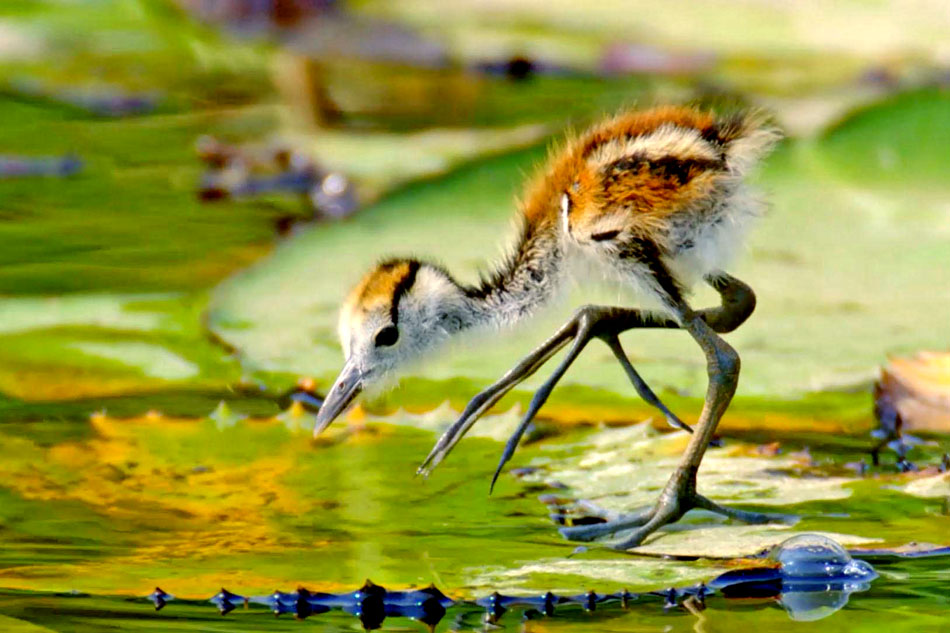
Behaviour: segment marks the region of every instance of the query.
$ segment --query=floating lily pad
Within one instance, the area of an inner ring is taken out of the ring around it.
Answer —
[[[562,459],[546,458],[536,460],[531,464],[543,468],[527,479],[549,479],[563,483],[578,497],[594,502],[609,511],[620,512],[652,504],[677,464],[690,436],[684,432],[659,435],[646,423],[632,427],[601,430],[583,442],[568,447],[569,456]],[[848,498],[852,493],[845,485],[854,479],[841,477],[805,477],[801,463],[793,457],[747,457],[728,447],[708,449],[699,472],[702,493],[720,502],[774,506],[789,505],[819,500],[839,500]]]
[[[5,631],[12,633],[53,633],[56,629],[51,629],[31,623],[28,621],[0,615],[0,626]]]
[[[359,183],[361,197],[365,200],[375,200],[382,194],[412,181],[443,175],[466,161],[533,145],[551,132],[545,125],[531,124],[513,128],[479,129],[431,129],[408,133],[366,132],[323,130],[306,137],[307,144],[322,165],[345,174]]]
[[[240,367],[206,338],[200,326],[200,305],[195,298],[185,295],[93,295],[78,294],[52,298],[0,298],[0,390],[23,400],[64,400],[168,389],[171,385],[211,388],[240,380]]]
[[[603,591],[618,587],[628,587],[632,589],[681,585],[701,581],[710,575],[709,569],[692,564],[678,564],[656,559],[642,558],[617,560],[580,556],[569,559],[559,557],[532,561],[516,566],[483,566],[467,570],[472,577],[470,582],[473,587],[484,591],[489,588],[501,592],[526,593],[532,591],[551,591],[555,593],[568,593],[577,592],[578,588],[595,588]]]

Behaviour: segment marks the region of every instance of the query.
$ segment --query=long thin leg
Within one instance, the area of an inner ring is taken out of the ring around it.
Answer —
[[[709,442],[737,387],[740,364],[739,355],[707,325],[703,320],[682,301],[677,306],[684,327],[697,342],[706,356],[709,381],[704,406],[694,433],[679,465],[661,494],[651,519],[622,541],[613,545],[620,550],[641,544],[644,538],[663,525],[677,520],[688,510],[700,505],[696,489],[696,474]]]
[[[565,357],[552,375],[533,396],[528,409],[524,415],[519,425],[508,441],[492,479],[490,487],[491,492],[504,465],[512,456],[527,427],[546,401],[554,387],[587,344],[591,338],[582,331],[575,337],[574,342]]]
[[[530,353],[495,383],[473,397],[460,416],[443,434],[416,473],[427,476],[447,455],[475,422],[515,386],[530,376],[565,345],[571,340],[587,342],[592,338],[600,336],[605,324],[611,324],[612,328],[621,331],[629,329],[647,327],[668,327],[670,320],[648,313],[616,307],[584,306],[547,341]],[[558,372],[545,387],[551,390],[564,373]],[[531,418],[525,418],[520,428],[526,427]],[[533,408],[532,417],[537,413],[537,408]]]
[[[693,433],[693,429],[682,421],[664,405],[631,364],[622,347],[618,337],[614,334],[609,334],[601,337],[610,348],[630,379],[641,398],[662,412],[671,426]]]
[[[554,335],[520,361],[500,379],[471,399],[457,420],[445,431],[417,471],[419,475],[427,476],[444,458],[477,420],[516,385],[532,375],[567,343],[571,340],[576,330],[576,322],[572,319],[558,330]]]
[[[582,308],[548,340],[523,359],[500,379],[477,395],[470,401],[457,420],[442,435],[416,473],[426,476],[443,460],[474,423],[511,389],[533,374],[579,332],[583,321],[591,325],[585,330],[593,335],[595,324],[598,336],[605,339],[631,329],[650,328],[680,328],[679,322],[664,316],[633,309],[587,306]],[[696,314],[716,331],[728,332],[742,324],[755,309],[755,296],[751,288],[739,280],[724,273],[706,279],[721,296],[721,306],[702,310]],[[674,426],[691,430],[666,408],[635,371],[619,345],[611,347],[637,391],[647,402],[659,408]]]
[[[696,340],[706,357],[709,382],[702,412],[683,457],[661,494],[653,510],[645,516],[637,517],[637,522],[646,518],[644,522],[625,538],[612,546],[618,549],[625,549],[639,545],[649,535],[659,528],[680,518],[690,509],[699,507],[752,523],[765,523],[775,518],[767,515],[726,508],[696,493],[696,474],[711,438],[736,390],[740,366],[739,356],[709,325],[703,318],[678,297],[669,297],[683,328]],[[591,531],[565,529],[561,532],[570,537],[590,537]],[[609,528],[611,534],[621,527],[614,525]],[[597,533],[604,533],[604,527]]]

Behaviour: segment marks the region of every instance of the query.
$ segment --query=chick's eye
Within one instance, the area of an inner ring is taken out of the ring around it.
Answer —
[[[375,339],[375,343],[376,347],[391,346],[397,342],[399,335],[397,327],[392,325],[384,328],[377,332]]]

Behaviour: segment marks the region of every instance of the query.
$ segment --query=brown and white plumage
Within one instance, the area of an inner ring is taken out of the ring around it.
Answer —
[[[640,112],[625,113],[604,122],[566,144],[532,186],[523,211],[528,223],[559,225],[563,240],[618,273],[629,282],[635,280],[648,293],[654,284],[671,281],[684,290],[712,271],[721,269],[736,252],[750,220],[758,215],[760,205],[745,189],[742,179],[749,167],[773,145],[779,135],[760,115],[745,112],[724,119],[692,108],[666,107]],[[673,272],[674,280],[658,280],[640,266],[641,260],[661,256]]]
[[[759,214],[759,204],[746,190],[742,179],[748,170],[778,139],[778,132],[756,113],[741,113],[722,118],[690,107],[668,107],[623,113],[598,124],[555,150],[529,183],[518,213],[522,232],[510,255],[477,287],[458,285],[443,268],[411,259],[387,260],[370,271],[348,296],[341,311],[339,332],[345,354],[363,366],[366,382],[388,372],[457,331],[479,325],[504,326],[526,318],[558,291],[566,273],[565,259],[579,255],[588,258],[646,293],[655,294],[658,287],[683,291],[713,271],[720,270],[736,251],[750,220]],[[665,260],[672,278],[658,277],[648,264],[653,257]],[[389,346],[384,343],[394,334],[397,338]],[[376,344],[377,335],[385,330],[383,338]]]
[[[519,376],[530,375],[572,337],[576,344],[550,382],[541,391],[501,462],[508,458],[523,429],[564,371],[591,337],[603,338],[611,347],[640,393],[675,419],[641,381],[620,348],[616,334],[632,327],[682,327],[698,341],[712,367],[727,373],[726,381],[710,392],[694,441],[710,435],[734,390],[739,358],[715,333],[729,330],[747,317],[755,303],[751,289],[721,271],[738,249],[749,223],[760,213],[760,205],[742,180],[752,166],[774,145],[780,135],[761,115],[747,111],[723,117],[691,107],[670,107],[623,113],[598,124],[555,149],[527,187],[519,209],[520,234],[515,247],[493,273],[476,286],[463,286],[441,267],[411,259],[387,260],[370,271],[349,295],[341,311],[339,331],[347,362],[318,416],[317,433],[327,426],[362,389],[461,331],[481,327],[504,327],[525,319],[557,293],[567,275],[570,260],[582,258],[655,299],[669,316],[652,318],[633,310],[597,308],[571,322],[512,371]],[[506,377],[477,397],[440,441],[427,463],[438,463],[480,414],[515,384]],[[694,312],[682,297],[701,279],[722,293],[723,309]],[[693,477],[706,445],[698,443],[688,451],[682,468]],[[676,498],[695,495],[695,485],[680,482]]]

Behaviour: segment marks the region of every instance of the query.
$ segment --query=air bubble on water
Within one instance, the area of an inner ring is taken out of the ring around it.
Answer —
[[[830,538],[817,534],[803,534],[791,538],[778,545],[770,554],[769,559],[778,564],[785,582],[792,584],[831,582],[842,583],[867,583],[878,577],[877,572],[866,562],[853,559],[842,546]]]
[[[778,564],[781,572],[782,586],[780,601],[792,619],[800,621],[814,621],[827,617],[845,606],[851,593],[868,590],[871,581],[878,577],[877,572],[866,562],[853,559],[843,547],[832,539],[816,534],[803,534],[789,539],[780,544],[770,554],[769,559]]]

